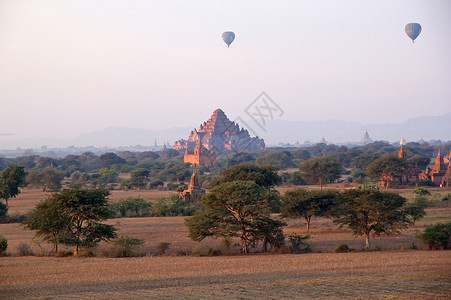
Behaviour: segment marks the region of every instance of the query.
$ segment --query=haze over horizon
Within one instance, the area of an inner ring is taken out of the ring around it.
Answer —
[[[451,25],[451,3],[445,0],[431,1],[392,1],[364,2],[355,0],[345,1],[268,1],[231,3],[226,1],[44,1],[22,2],[5,0],[0,5],[0,146],[19,140],[46,137],[53,139],[74,138],[84,133],[100,131],[111,126],[159,130],[174,127],[193,127],[206,120],[215,108],[222,108],[231,120],[240,119],[248,120],[246,110],[264,90],[284,113],[274,117],[281,120],[306,121],[340,120],[365,124],[398,123],[421,116],[437,116],[451,113],[451,55],[451,42],[448,36]],[[421,23],[423,31],[414,43],[405,35],[404,26],[411,22]],[[228,49],[220,35],[227,30],[235,31],[236,39]],[[42,141],[41,145],[53,146],[48,142]]]

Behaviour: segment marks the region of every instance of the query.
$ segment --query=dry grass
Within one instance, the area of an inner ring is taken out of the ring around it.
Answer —
[[[170,254],[182,250],[188,250],[200,243],[189,240],[183,217],[165,218],[126,218],[109,220],[118,230],[118,234],[142,238],[146,241],[141,249],[142,253],[149,255],[157,253],[156,245],[163,241],[171,243],[168,252],[169,256],[116,259],[106,258],[87,258],[15,257],[18,253],[17,246],[25,241],[29,244],[34,232],[26,230],[19,224],[0,224],[0,233],[8,239],[10,257],[0,257],[0,299],[22,299],[26,298],[41,299],[123,299],[127,298],[142,299],[152,298],[173,299],[228,299],[330,298],[351,299],[449,299],[451,295],[451,251],[406,251],[413,243],[421,247],[421,243],[414,238],[415,231],[437,221],[451,221],[451,206],[428,208],[428,217],[396,237],[382,237],[372,241],[373,245],[390,251],[358,252],[339,254],[331,253],[339,245],[345,243],[350,247],[359,250],[365,245],[362,237],[354,237],[348,230],[340,229],[327,219],[313,219],[311,226],[309,242],[315,252],[328,252],[299,255],[268,255],[201,257],[179,256],[175,258]],[[26,212],[48,196],[38,190],[26,190],[17,198],[10,201],[10,213]],[[158,191],[115,191],[111,197],[113,201],[131,196],[140,196],[149,201],[165,195]],[[308,234],[302,220],[288,220],[285,234]],[[51,245],[43,244],[41,250],[36,243],[31,245],[35,253],[49,252]],[[200,244],[215,248],[219,247],[219,240],[207,239]],[[98,247],[98,252],[107,251],[110,246],[105,243]]]
[[[9,214],[24,214],[28,212],[34,208],[40,201],[45,199],[52,195],[52,193],[46,193],[39,189],[35,189],[25,188],[17,197],[9,200]],[[139,191],[135,190],[131,190],[127,191],[123,190],[115,190],[111,192],[109,199],[113,202],[130,197],[140,197],[147,201],[153,201],[159,198],[164,197],[169,197],[177,193],[173,191],[162,191],[155,189],[150,190],[148,189],[144,189]]]
[[[337,254],[269,255],[206,257],[150,257],[119,259],[96,258],[85,259],[39,257],[13,258],[0,258],[0,291],[3,299],[59,299],[63,298],[82,299],[131,299],[157,298],[172,299],[255,299],[308,298],[375,299],[385,298],[392,299],[449,299],[451,287],[449,270],[451,266],[451,252],[447,251],[426,252],[422,251],[408,252],[370,252]]]

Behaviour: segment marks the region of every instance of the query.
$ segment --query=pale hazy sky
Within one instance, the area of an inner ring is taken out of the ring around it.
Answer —
[[[283,119],[309,121],[333,119],[366,123],[400,122],[418,116],[438,115],[451,112],[451,0],[367,1],[363,0],[299,1],[98,1],[92,0],[18,1],[0,0],[0,145],[13,134],[17,138],[38,136],[61,137],[75,137],[82,133],[102,130],[110,126],[155,129],[183,126],[196,126],[209,117],[214,109],[222,108],[230,118],[245,117],[244,109],[264,90],[284,110]],[[424,29],[414,44],[405,34],[404,26],[411,22],[419,22]],[[229,49],[221,39],[222,31],[233,30],[237,37]]]

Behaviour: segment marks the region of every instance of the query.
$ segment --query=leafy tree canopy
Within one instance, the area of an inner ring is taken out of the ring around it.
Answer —
[[[366,239],[366,247],[370,248],[370,234],[377,236],[384,234],[391,235],[398,234],[400,230],[408,227],[411,223],[408,217],[408,212],[406,206],[407,200],[398,194],[389,192],[383,192],[373,189],[354,189],[343,192],[338,199],[338,204],[334,209],[332,214],[334,217],[334,223],[340,224],[340,227],[347,225],[355,235],[365,235]]]
[[[25,186],[25,179],[26,175],[25,168],[16,164],[12,164],[0,173],[0,199],[5,199],[6,205],[8,205],[8,199],[16,197],[20,192],[19,188]]]
[[[281,184],[283,179],[278,175],[276,171],[273,167],[265,166],[261,167],[253,164],[240,164],[221,171],[219,180],[216,184],[221,184],[227,182],[238,181],[252,181],[261,186],[269,189]]]
[[[269,218],[272,204],[272,193],[267,189],[251,181],[233,181],[223,183],[213,188],[201,199],[205,206],[205,210],[197,212],[192,218],[186,219],[186,224],[189,229],[189,237],[194,240],[200,241],[209,236],[217,237],[239,237],[241,241],[243,253],[248,253],[250,245],[255,246],[258,242],[262,240],[266,243],[280,240],[282,222],[274,222]]]
[[[286,191],[282,199],[282,216],[286,218],[301,218],[305,220],[307,226],[307,230],[309,230],[311,220],[313,216],[323,216],[331,209],[338,194],[336,191],[329,190],[325,191],[308,191],[301,188]]]
[[[24,223],[30,229],[37,230],[36,236],[44,237],[44,240],[58,244],[59,243],[67,245],[74,246],[74,257],[78,254],[79,247],[92,247],[96,245],[101,241],[107,241],[116,237],[114,226],[101,223],[103,221],[111,217],[111,212],[108,205],[107,198],[109,191],[100,189],[96,190],[86,190],[68,189],[55,194],[42,202],[29,214],[29,220]]]
[[[339,162],[329,157],[317,157],[309,159],[301,164],[300,169],[302,176],[308,183],[315,184],[319,184],[321,190],[324,184],[335,182],[335,180],[339,179],[343,171],[343,170]]]

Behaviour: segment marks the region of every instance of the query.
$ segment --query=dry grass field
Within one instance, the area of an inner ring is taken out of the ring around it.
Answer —
[[[450,267],[451,251],[410,251],[408,252],[366,252],[337,254],[333,253],[294,255],[262,255],[206,257],[147,257],[120,259],[100,258],[5,257],[0,259],[0,298],[5,299],[215,299],[322,299],[326,298],[341,299],[449,299],[451,295]]]
[[[183,217],[149,218],[125,218],[109,220],[118,230],[118,234],[142,238],[146,241],[140,250],[143,257],[131,258],[86,258],[20,257],[18,247],[21,243],[29,243],[36,254],[46,254],[51,249],[51,245],[32,243],[33,232],[26,230],[19,224],[0,224],[0,233],[8,239],[8,251],[10,257],[0,257],[0,299],[145,299],[149,298],[174,299],[270,299],[291,298],[388,299],[451,299],[451,251],[424,251],[425,247],[414,237],[417,230],[422,231],[426,225],[442,221],[451,221],[451,208],[444,204],[429,209],[426,217],[397,237],[382,237],[372,240],[372,245],[384,251],[360,252],[364,245],[363,237],[354,237],[348,230],[339,228],[327,219],[314,219],[311,226],[309,243],[315,253],[298,255],[288,254],[255,254],[247,256],[231,255],[208,257],[176,256],[182,251],[186,252],[199,244],[220,249],[220,240],[207,239],[200,243],[188,239]],[[17,198],[10,201],[10,213],[25,213],[48,196],[40,191],[25,189]],[[172,191],[114,191],[110,198],[114,201],[132,196],[152,200],[173,194]],[[290,220],[285,228],[285,234],[307,234],[304,223],[300,220]],[[171,243],[166,256],[156,256],[158,243],[163,241]],[[338,254],[333,252],[336,247],[344,242],[357,252]],[[99,254],[108,251],[111,245],[103,243],[95,250]],[[411,191],[402,191],[406,197],[411,197]],[[420,250],[411,250],[413,244]],[[240,251],[237,247],[231,251]]]

